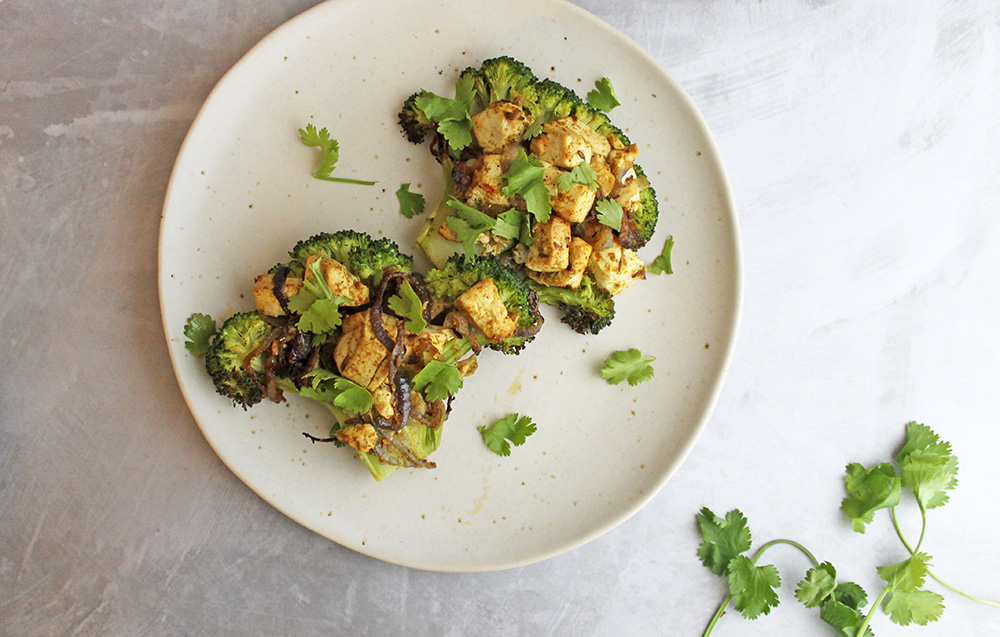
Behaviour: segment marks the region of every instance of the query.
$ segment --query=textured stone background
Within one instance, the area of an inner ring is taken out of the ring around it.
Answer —
[[[927,544],[939,575],[972,593],[998,600],[997,485],[1000,280],[1000,4],[995,2],[747,0],[576,2],[632,37],[671,71],[700,107],[716,138],[736,196],[745,249],[746,295],[740,338],[727,383],[708,429],[679,473],[641,513],[593,543],[540,564],[493,574],[447,575],[409,570],[357,555],[301,528],[252,494],[212,453],[185,407],[166,355],[156,292],[156,252],[160,209],[173,159],[197,109],[221,75],[261,37],[315,2],[253,3],[236,0],[0,1],[0,628],[2,634],[269,634],[566,635],[699,634],[725,591],[696,560],[696,510],[743,508],[758,540],[791,536],[872,592],[879,589],[874,567],[904,556],[885,516],[864,537],[851,532],[838,513],[845,463],[880,461],[894,454],[907,420],[921,419],[953,443],[961,464],[960,484],[947,507],[931,512]],[[782,607],[752,624],[730,612],[716,635],[827,634],[813,613],[794,603],[791,590],[806,566],[799,556],[776,549],[771,555],[783,573]],[[1000,611],[948,594],[944,619],[928,629],[902,629],[876,616],[876,634],[979,635],[1000,633]],[[903,522],[916,535],[914,510],[903,509]]]

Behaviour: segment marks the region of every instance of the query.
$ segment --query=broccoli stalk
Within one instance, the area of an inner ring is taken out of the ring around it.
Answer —
[[[454,255],[461,250],[461,244],[447,239],[440,234],[441,228],[445,226],[449,217],[453,215],[453,209],[445,203],[455,194],[454,182],[452,176],[454,162],[450,157],[446,156],[441,159],[440,165],[444,176],[444,189],[443,196],[428,217],[416,240],[417,244],[436,268],[443,268],[448,260]]]

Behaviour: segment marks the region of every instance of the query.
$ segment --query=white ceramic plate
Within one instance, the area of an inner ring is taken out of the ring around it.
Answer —
[[[632,515],[659,490],[680,465],[706,423],[723,380],[736,333],[742,286],[737,224],[722,166],[704,123],[689,98],[662,68],[631,40],[583,10],[559,0],[506,0],[493,6],[461,0],[340,0],[318,5],[282,26],[252,49],[217,85],[190,129],[171,177],[162,220],[159,280],[164,325],[179,384],[197,422],[217,454],[251,489],[291,518],[335,542],[380,559],[417,568],[447,571],[495,570],[536,562],[592,540]],[[496,55],[510,55],[584,95],[603,76],[611,77],[622,104],[611,116],[640,146],[639,160],[657,191],[661,212],[657,235],[639,254],[650,263],[670,233],[676,240],[673,276],[649,277],[618,297],[618,317],[599,337],[577,336],[551,313],[542,334],[518,357],[487,351],[455,402],[433,470],[400,470],[378,484],[347,449],[310,444],[301,434],[325,435],[330,424],[324,412],[293,396],[285,405],[261,404],[245,412],[215,393],[201,360],[186,352],[182,328],[191,312],[206,312],[219,319],[254,306],[250,292],[254,276],[283,260],[295,242],[318,232],[351,228],[392,238],[411,254],[421,221],[401,217],[394,192],[405,181],[434,203],[440,193],[440,173],[425,147],[412,146],[401,135],[395,117],[404,98],[421,88],[450,96],[457,72]],[[375,187],[322,182],[310,177],[317,155],[300,143],[296,130],[308,123],[328,127],[341,146],[337,175],[379,180]],[[655,379],[639,386],[611,386],[599,377],[600,364],[613,351],[631,347],[657,357]],[[539,431],[508,457],[497,457],[482,444],[477,428],[512,412],[531,415]]]

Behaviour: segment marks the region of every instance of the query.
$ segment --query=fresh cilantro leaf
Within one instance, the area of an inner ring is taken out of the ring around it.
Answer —
[[[795,597],[808,608],[813,608],[819,606],[832,595],[837,585],[835,568],[828,562],[824,562],[817,568],[812,568],[808,570],[805,577],[799,584],[795,592]]]
[[[324,403],[330,404],[349,412],[361,414],[369,412],[372,408],[374,403],[373,397],[370,391],[348,379],[320,367],[305,376],[311,380],[311,386],[300,388],[299,393],[305,397]]]
[[[433,359],[413,377],[413,387],[418,391],[423,392],[426,398],[431,401],[438,400],[443,400],[454,394],[462,387],[463,383],[461,374],[455,365]]]
[[[332,177],[331,174],[339,159],[339,144],[337,140],[331,139],[328,130],[324,128],[317,130],[314,125],[308,123],[305,129],[298,129],[301,141],[307,146],[319,148],[321,152],[320,163],[313,177],[321,180],[366,185],[374,185],[376,181],[371,181]]]
[[[575,184],[582,184],[592,191],[597,190],[598,186],[597,175],[588,162],[581,162],[570,171],[563,172],[556,180],[557,188],[562,192],[566,192]]]
[[[716,575],[727,575],[730,563],[739,555],[749,550],[751,546],[751,534],[747,524],[747,520],[741,512],[735,509],[728,512],[724,520],[705,507],[696,516],[703,540],[697,554],[702,563]]]
[[[624,213],[622,206],[617,200],[611,199],[601,199],[596,202],[595,206],[598,221],[616,231],[620,231]]]
[[[780,585],[780,577],[777,569],[773,565],[757,566],[746,555],[740,555],[730,563],[728,579],[734,607],[747,619],[754,619],[761,615],[767,615],[779,602],[776,590]]]
[[[650,273],[657,275],[664,273],[669,274],[673,274],[671,263],[671,255],[674,244],[674,240],[672,235],[666,238],[661,254],[657,256],[647,268]]]
[[[601,371],[601,376],[611,384],[618,384],[627,380],[630,386],[634,386],[641,382],[647,381],[653,377],[654,371],[650,363],[655,361],[655,357],[644,358],[642,353],[636,347],[623,351],[616,351],[605,361]]]
[[[846,468],[845,485],[849,495],[842,501],[841,509],[851,520],[852,528],[859,533],[865,533],[865,524],[873,521],[875,511],[894,506],[899,503],[901,495],[901,482],[894,467],[888,463],[882,463],[868,469],[857,463],[852,463]]]
[[[846,637],[856,637],[858,628],[864,619],[861,610],[850,606],[832,598],[827,598],[820,607],[820,619],[837,630]],[[866,627],[865,637],[875,637],[870,627]]]
[[[425,208],[425,200],[422,194],[409,191],[410,183],[403,183],[395,193],[400,205],[400,211],[403,216],[409,219],[423,212]]]
[[[290,312],[300,315],[306,312],[318,298],[317,296],[307,289],[301,288],[299,291],[288,299],[288,307]]]
[[[925,625],[939,619],[943,613],[944,607],[944,598],[935,592],[923,590],[905,592],[901,591],[892,592],[883,603],[883,608],[893,622],[902,626],[906,626],[912,623],[919,625]]]
[[[855,583],[851,582],[838,583],[831,596],[836,600],[858,611],[867,604],[867,594],[862,587]]]
[[[914,592],[923,586],[928,570],[930,558],[927,554],[919,552],[913,554],[910,558],[898,563],[889,566],[877,567],[879,575],[889,586],[892,591]]]
[[[536,426],[528,416],[520,416],[516,414],[511,414],[498,421],[490,427],[482,426],[478,428],[486,445],[495,453],[502,456],[510,456],[510,445],[519,446],[525,442],[527,437],[536,432]]]
[[[391,296],[388,301],[388,305],[391,310],[400,316],[406,318],[405,329],[414,334],[418,334],[428,325],[423,314],[423,303],[409,282],[404,280],[398,295]]]
[[[907,425],[907,441],[896,457],[901,469],[901,478],[903,486],[911,489],[921,506],[926,509],[934,508],[945,504],[949,498],[946,492],[956,487],[958,466],[957,459],[951,452],[950,444],[941,440],[931,429],[919,423],[912,422]]]
[[[474,103],[475,95],[475,75],[471,73],[461,75],[456,82],[455,100],[465,105],[466,109],[471,109]]]
[[[313,277],[303,279],[303,286],[296,294],[289,298],[288,305],[290,311],[300,316],[296,326],[304,331],[319,335],[329,334],[336,330],[341,324],[342,318],[338,307],[342,304],[350,302],[350,299],[338,296],[330,289],[321,271],[321,259],[314,259],[307,267]]]
[[[549,219],[551,212],[550,193],[544,183],[545,168],[540,160],[528,156],[522,147],[517,156],[508,169],[501,177],[502,183],[501,192],[504,196],[511,197],[519,194],[524,199],[527,210],[540,222],[544,223]]]
[[[529,246],[535,241],[531,234],[531,223],[529,214],[527,212],[515,209],[511,209],[497,216],[492,232],[496,235],[508,239],[515,239],[524,244]]]
[[[438,124],[438,132],[442,134],[453,150],[460,151],[472,143],[471,118],[468,105],[460,100],[441,97],[424,90],[414,101],[414,105],[425,113],[428,119]]]
[[[462,202],[452,196],[446,203],[455,211],[455,216],[447,217],[447,225],[455,233],[457,240],[463,244],[466,259],[472,259],[475,255],[475,244],[480,235],[493,229],[495,221],[492,217]]]
[[[334,331],[341,325],[342,320],[338,302],[327,299],[318,299],[310,305],[308,310],[301,314],[296,326],[301,330],[319,335],[329,334]]]
[[[369,390],[346,378],[341,377],[334,381],[334,385],[335,389],[338,393],[334,401],[334,405],[347,411],[360,414],[366,413],[372,409],[374,403],[373,396]]]
[[[587,101],[596,108],[602,111],[607,112],[620,105],[610,80],[606,77],[599,80],[595,83],[596,88],[590,91],[587,96]]]
[[[198,313],[194,313],[189,317],[183,330],[184,335],[190,340],[185,342],[185,347],[193,354],[198,356],[203,355],[208,351],[211,339],[215,334],[217,330],[215,320],[209,315]]]

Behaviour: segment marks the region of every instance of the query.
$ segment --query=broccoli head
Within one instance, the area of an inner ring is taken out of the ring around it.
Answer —
[[[518,331],[497,343],[490,343],[489,347],[507,354],[516,354],[529,342],[534,339],[534,332],[528,329],[537,325],[541,318],[537,308],[537,302],[531,289],[512,269],[504,265],[494,257],[478,257],[468,260],[462,255],[455,255],[448,260],[443,268],[430,270],[425,276],[425,283],[430,295],[452,302],[476,283],[488,279],[492,279],[509,313],[518,315],[517,326],[531,335],[520,335]]]
[[[623,247],[635,250],[645,245],[652,237],[655,231],[658,218],[658,204],[655,191],[648,183],[644,173],[639,166],[635,165],[636,178],[648,184],[639,193],[639,204],[636,210],[629,212],[623,221],[619,235],[619,241]]]
[[[405,135],[410,142],[416,144],[422,143],[428,134],[433,135],[437,132],[437,124],[428,119],[424,111],[416,106],[416,99],[421,95],[422,91],[417,91],[407,98],[398,116],[399,123]]]
[[[298,265],[293,270],[302,269],[310,255],[334,259],[344,265],[347,269],[361,280],[374,285],[379,283],[385,270],[391,268],[408,273],[413,272],[413,257],[400,252],[396,243],[387,238],[375,239],[364,233],[351,230],[342,230],[335,233],[320,233],[298,243],[289,254]]]
[[[225,321],[216,334],[206,354],[206,368],[219,393],[233,400],[235,404],[240,405],[245,409],[254,405],[262,400],[262,392],[260,386],[254,377],[254,373],[262,371],[263,366],[259,355],[250,361],[251,372],[244,365],[244,361],[256,350],[266,343],[274,327],[268,322],[263,314],[254,311],[235,314]]]
[[[529,285],[537,292],[538,302],[559,307],[562,312],[562,321],[568,325],[575,331],[582,334],[596,334],[610,324],[615,314],[614,302],[611,295],[597,287],[589,276],[584,276],[578,289],[574,289],[548,286],[529,280]]]
[[[535,84],[537,80],[531,69],[521,62],[508,56],[502,56],[485,60],[478,68],[470,67],[461,73],[461,78],[473,77],[473,92],[480,107],[485,107],[493,102],[500,100],[518,101],[527,89]]]

